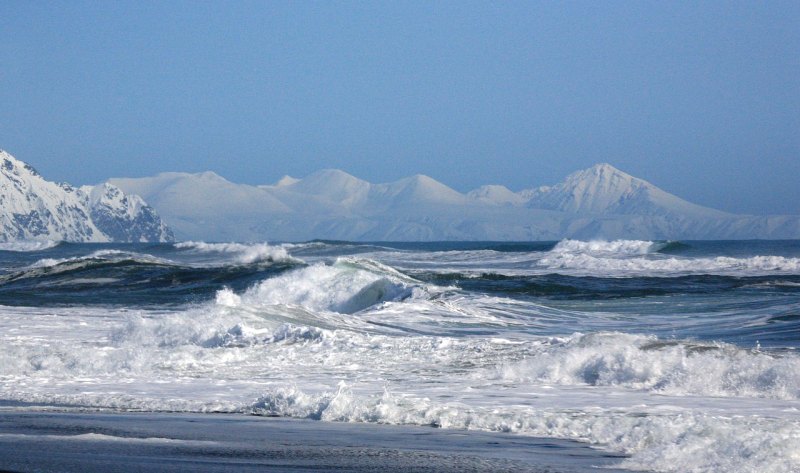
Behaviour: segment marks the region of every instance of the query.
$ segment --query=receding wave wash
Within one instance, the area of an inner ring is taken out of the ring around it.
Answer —
[[[624,454],[617,467],[673,472],[800,472],[800,241],[711,242],[683,241],[565,241],[544,243],[382,243],[314,242],[284,245],[189,242],[173,244],[76,244],[53,242],[22,242],[0,246],[0,400],[50,405],[159,412],[219,412],[302,418],[325,422],[353,422],[425,426],[577,440],[609,452]]]

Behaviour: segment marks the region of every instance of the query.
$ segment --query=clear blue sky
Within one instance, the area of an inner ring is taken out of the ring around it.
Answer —
[[[463,192],[486,183],[501,183],[515,190],[559,182],[567,173],[605,161],[694,202],[731,211],[759,213],[800,213],[800,1],[741,2],[345,2],[9,1],[0,2],[0,147],[37,167],[46,178],[80,184],[101,182],[107,178],[145,176],[164,171],[214,171],[235,182],[272,183],[285,174],[301,177],[321,168],[339,168],[373,182],[386,182],[417,173],[427,174]]]

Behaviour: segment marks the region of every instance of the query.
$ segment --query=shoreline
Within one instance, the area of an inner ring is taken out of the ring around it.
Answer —
[[[282,471],[305,472],[318,471],[383,472],[426,471],[435,472],[496,471],[544,473],[573,473],[593,471],[616,473],[627,471],[613,468],[624,456],[595,449],[577,441],[530,437],[504,433],[439,429],[431,427],[327,422],[303,419],[251,416],[243,414],[221,414],[79,411],[18,405],[0,404],[0,472],[169,472]]]

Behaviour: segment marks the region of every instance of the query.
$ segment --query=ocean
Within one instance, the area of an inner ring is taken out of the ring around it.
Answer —
[[[219,413],[296,418],[314,422],[349,422],[496,432],[518,436],[575,440],[617,456],[614,467],[669,472],[799,472],[800,463],[800,241],[565,241],[555,242],[354,243],[334,241],[261,244],[185,242],[173,244],[85,244],[30,242],[0,244],[0,402],[121,412]]]

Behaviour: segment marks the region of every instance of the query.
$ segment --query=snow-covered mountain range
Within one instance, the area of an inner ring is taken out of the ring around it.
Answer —
[[[321,170],[301,179],[286,176],[273,185],[254,186],[233,183],[212,172],[198,174],[166,173],[151,177],[110,179],[110,183],[128,192],[140,195],[155,208],[175,231],[178,238],[211,241],[297,241],[315,239],[379,241],[448,240],[552,240],[566,238],[707,239],[800,238],[800,216],[752,216],[731,214],[693,204],[604,163],[572,174],[559,184],[514,192],[500,185],[489,185],[463,194],[427,176],[417,175],[391,183],[373,184],[339,170]]]
[[[174,237],[171,231],[154,210],[136,195],[126,195],[119,188],[107,183],[96,186],[73,187],[67,184],[50,182],[43,178],[29,165],[0,150],[0,241],[33,240],[58,240],[78,242],[97,242],[120,241],[124,242],[171,241]]]

